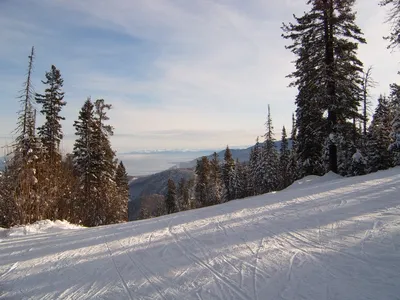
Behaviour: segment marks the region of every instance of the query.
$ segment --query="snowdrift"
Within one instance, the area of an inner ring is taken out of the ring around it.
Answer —
[[[42,220],[44,221],[39,221],[29,225],[21,226],[15,226],[9,229],[0,228],[0,236],[5,237],[23,236],[28,235],[32,235],[46,233],[54,233],[66,230],[82,229],[83,227],[76,225],[70,223],[66,221],[62,221],[58,220],[54,221],[48,220]]]
[[[230,202],[226,204],[175,214],[153,219],[109,226],[41,233],[33,235],[9,236],[0,242],[0,299],[228,299],[306,299],[310,300],[333,299],[347,300],[366,299],[400,299],[400,167],[390,170],[353,178],[338,178],[331,175],[295,184],[284,191]]]

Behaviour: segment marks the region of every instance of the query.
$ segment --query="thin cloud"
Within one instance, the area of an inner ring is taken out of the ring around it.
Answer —
[[[256,136],[263,134],[268,104],[271,105],[273,121],[277,139],[283,125],[290,128],[296,90],[287,88],[289,81],[285,76],[293,70],[293,55],[283,47],[289,42],[281,38],[281,23],[292,21],[292,14],[301,15],[307,8],[303,0],[268,1],[260,0],[244,1],[232,0],[202,0],[180,1],[163,0],[113,1],[104,0],[68,1],[43,0],[26,2],[27,14],[10,1],[0,14],[0,20],[18,19],[25,23],[4,21],[1,38],[2,45],[0,65],[2,60],[17,61],[22,82],[26,61],[26,56],[32,43],[37,45],[37,58],[35,76],[35,88],[40,91],[44,87],[39,83],[52,62],[61,70],[64,77],[67,107],[62,111],[68,120],[62,124],[66,134],[73,134],[72,124],[87,96],[103,98],[115,107],[110,111],[111,123],[115,128],[116,136],[132,134],[131,138],[113,138],[113,144],[117,148],[173,148],[207,148],[230,144],[248,145],[254,142]],[[373,1],[358,1],[358,21],[364,32],[369,43],[360,47],[360,55],[366,66],[374,65],[373,78],[381,84],[373,93],[387,92],[389,83],[396,80],[398,53],[390,54],[381,36],[388,31],[387,24],[383,24],[386,12]],[[0,134],[5,134],[16,125],[0,120]],[[16,94],[15,87],[0,83],[0,90]],[[11,102],[1,103],[16,111],[16,104]],[[30,23],[29,38],[23,32]],[[7,70],[0,70],[0,77],[7,74]]]

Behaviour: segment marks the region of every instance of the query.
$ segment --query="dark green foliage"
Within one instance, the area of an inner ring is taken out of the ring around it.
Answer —
[[[367,154],[369,170],[371,172],[375,172],[379,170],[383,170],[388,168],[392,166],[393,164],[390,153],[388,149],[390,145],[391,119],[388,99],[382,95],[378,100],[378,105],[373,116],[372,122],[369,128],[367,144]]]
[[[218,155],[215,151],[210,162],[210,191],[209,200],[210,204],[218,204],[223,202],[224,198],[224,185],[222,181],[222,173],[218,157]]]
[[[45,90],[45,94],[39,94],[37,93],[35,98],[37,103],[42,105],[41,113],[44,115],[46,120],[44,124],[38,128],[38,133],[42,143],[45,156],[46,159],[50,161],[51,165],[60,163],[61,159],[61,155],[59,151],[59,146],[63,137],[62,128],[60,121],[66,119],[60,115],[62,107],[66,105],[64,98],[64,92],[62,92],[63,82],[60,71],[52,64],[50,71],[45,73],[46,80],[41,82],[48,86]]]
[[[392,24],[391,25],[391,31],[389,35],[384,38],[389,41],[388,49],[389,48],[395,48],[399,46],[400,44],[400,1],[398,0],[382,0],[379,5],[386,6],[390,6],[388,14],[388,18],[387,21]]]
[[[210,163],[207,157],[203,156],[200,161],[198,159],[195,172],[196,174],[195,192],[195,196],[197,203],[198,207],[208,206],[210,197]]]
[[[190,198],[190,193],[189,188],[190,190],[189,182],[183,177],[182,177],[178,184],[177,193],[177,207],[178,211],[181,211],[186,210],[190,208],[190,202],[189,204]]]
[[[176,196],[176,187],[174,181],[171,179],[169,179],[168,182],[168,189],[167,194],[165,198],[165,202],[166,210],[167,214],[169,214],[177,212],[177,208],[176,201],[177,201]]]
[[[390,107],[392,115],[391,128],[390,139],[391,143],[388,150],[392,153],[394,165],[400,165],[400,86],[396,84],[390,84],[391,91],[390,96]]]
[[[112,106],[108,104],[105,104],[103,99],[98,100],[93,104],[89,98],[85,103],[80,112],[78,121],[74,122],[77,138],[73,150],[75,173],[79,179],[80,192],[77,198],[78,206],[82,215],[81,222],[87,226],[94,226],[114,223],[126,220],[127,216],[127,207],[124,196],[118,197],[118,187],[115,181],[116,165],[115,154],[111,147],[109,138],[113,134],[112,127],[104,123],[108,120],[106,113]]]
[[[280,185],[279,188],[282,189],[286,188],[288,186],[292,183],[292,176],[290,168],[290,162],[291,164],[290,158],[291,150],[290,152],[289,148],[286,131],[285,127],[283,127],[282,130],[281,146],[280,150],[279,163]]]
[[[297,126],[294,115],[293,113],[292,118],[292,126],[291,137],[292,147],[290,151],[290,160],[288,168],[289,168],[289,173],[291,177],[290,183],[291,182],[292,183],[298,179],[299,179],[298,157],[297,150],[298,152],[297,131]]]
[[[251,151],[249,161],[249,169],[250,167],[249,176],[249,188],[248,186],[249,192],[250,190],[249,196],[258,195],[262,193],[262,185],[264,173],[262,166],[262,148],[260,143],[259,142],[259,138],[257,137],[255,145]]]
[[[261,191],[262,193],[266,193],[277,190],[279,186],[280,182],[279,173],[279,161],[278,152],[275,145],[275,141],[274,137],[273,132],[272,120],[270,112],[270,108],[268,105],[268,116],[266,124],[267,130],[265,136],[265,140],[261,152],[261,159],[260,163],[263,174],[261,185],[262,190]]]
[[[222,177],[225,187],[225,200],[228,201],[235,199],[235,185],[234,181],[235,177],[235,162],[233,158],[230,150],[228,146],[227,146],[225,151],[224,160],[222,168]]]
[[[312,8],[301,17],[295,17],[296,24],[283,25],[284,37],[293,41],[292,45],[287,47],[297,56],[296,69],[289,77],[294,78],[292,85],[298,87],[299,93],[296,100],[297,108],[298,150],[302,175],[315,174],[319,175],[325,171],[322,165],[322,146],[324,140],[328,148],[328,169],[334,172],[338,171],[338,136],[343,135],[340,131],[343,127],[337,126],[355,118],[360,118],[358,107],[360,103],[362,63],[356,56],[356,51],[359,43],[365,43],[361,30],[355,24],[355,14],[352,10],[355,0],[338,1],[334,0],[311,0],[307,2]],[[324,112],[328,112],[325,119]]]

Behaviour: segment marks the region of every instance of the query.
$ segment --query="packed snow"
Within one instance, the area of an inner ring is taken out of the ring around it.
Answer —
[[[226,204],[175,214],[153,219],[101,227],[17,236],[9,235],[0,242],[0,298],[7,299],[234,299],[306,299],[310,300],[333,299],[347,300],[364,299],[400,299],[400,167],[354,178],[340,178],[331,174],[318,178],[305,178],[283,191],[230,202]]]

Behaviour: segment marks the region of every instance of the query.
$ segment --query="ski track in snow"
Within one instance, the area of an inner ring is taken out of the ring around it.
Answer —
[[[283,191],[230,202],[225,204],[142,221],[86,229],[57,231],[27,236],[6,236],[6,231],[1,231],[0,250],[0,299],[151,299],[245,300],[278,299],[287,300],[302,299],[319,300],[400,299],[400,167],[364,176],[344,179],[335,177],[318,178],[312,177],[310,181],[304,180]]]

